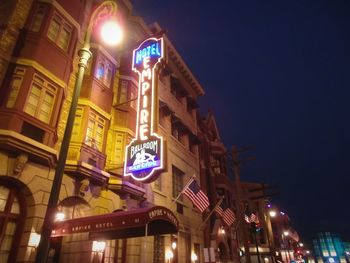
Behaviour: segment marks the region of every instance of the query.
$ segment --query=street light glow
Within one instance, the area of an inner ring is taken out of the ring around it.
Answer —
[[[101,35],[103,42],[107,44],[108,45],[115,45],[121,42],[123,37],[123,33],[121,27],[114,21],[108,21],[104,23],[101,29]]]
[[[269,212],[270,217],[275,217],[277,213],[275,212],[277,211],[271,210]]]
[[[289,234],[289,232],[287,231],[285,231],[283,232],[284,236],[288,236]]]

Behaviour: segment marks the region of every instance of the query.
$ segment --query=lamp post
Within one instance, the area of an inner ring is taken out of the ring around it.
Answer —
[[[87,29],[85,34],[83,47],[78,52],[79,58],[77,79],[76,80],[73,92],[72,99],[65,130],[59,154],[57,166],[53,180],[51,191],[45,216],[42,229],[41,238],[38,248],[35,261],[37,263],[42,263],[46,262],[50,244],[50,238],[53,227],[57,203],[59,199],[59,195],[69,146],[79,97],[85,70],[89,60],[92,56],[90,49],[90,44],[92,31],[98,22],[106,22],[105,20],[112,16],[115,16],[117,7],[115,2],[109,1],[104,1],[93,12],[89,21]],[[116,34],[121,33],[120,29],[115,29],[111,34],[111,23],[108,21],[108,27],[103,30],[104,37],[116,37]],[[110,44],[114,44],[118,42],[116,38],[106,41]]]

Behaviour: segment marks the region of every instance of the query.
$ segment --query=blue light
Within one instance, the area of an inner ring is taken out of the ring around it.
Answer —
[[[155,160],[157,161],[146,162],[130,166],[127,167],[127,172],[136,172],[144,170],[155,167],[159,167],[160,165],[160,160]]]
[[[161,57],[160,48],[159,42],[156,42],[136,51],[135,58],[135,64],[140,64],[143,60],[145,58],[149,57],[153,57],[157,58]]]

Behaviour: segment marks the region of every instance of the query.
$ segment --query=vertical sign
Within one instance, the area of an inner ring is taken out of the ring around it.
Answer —
[[[138,48],[133,51],[133,58],[132,67],[133,71],[137,72],[139,77],[138,98],[138,106],[136,130],[136,136],[126,148],[124,172],[124,176],[130,176],[136,180],[150,182],[154,176],[156,171],[163,169],[163,139],[154,132],[154,127],[155,123],[154,119],[156,115],[155,108],[157,98],[156,96],[155,83],[157,79],[155,75],[157,64],[163,59],[163,38],[149,38],[142,42]]]

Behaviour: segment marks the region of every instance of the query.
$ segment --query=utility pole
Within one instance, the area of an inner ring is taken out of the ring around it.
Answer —
[[[235,178],[236,192],[236,197],[237,203],[236,201],[237,216],[239,221],[243,222],[245,221],[244,216],[244,206],[242,200],[242,188],[240,178],[240,165],[245,162],[250,160],[254,160],[256,158],[252,157],[241,160],[239,158],[239,152],[245,151],[251,149],[249,148],[239,149],[234,145],[231,150],[233,165],[233,169]],[[250,253],[249,249],[249,245],[245,227],[241,227],[240,230],[244,247],[245,257],[245,263],[251,263]]]

